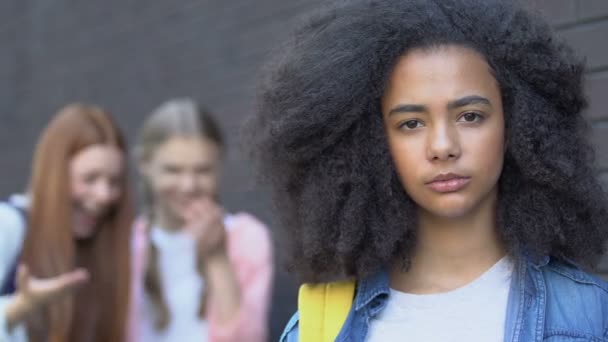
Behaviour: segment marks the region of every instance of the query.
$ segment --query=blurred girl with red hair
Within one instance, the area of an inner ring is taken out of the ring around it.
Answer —
[[[60,110],[43,132],[35,150],[29,187],[26,195],[14,195],[6,202],[0,204],[0,341],[124,341],[129,299],[130,266],[129,259],[132,209],[127,177],[126,145],[121,132],[106,112],[97,107],[81,104],[72,104]]]

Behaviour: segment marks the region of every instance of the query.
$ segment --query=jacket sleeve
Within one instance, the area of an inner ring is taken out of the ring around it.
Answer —
[[[279,341],[282,342],[299,342],[299,312],[296,312],[291,318],[285,327]]]
[[[15,262],[21,249],[25,235],[25,223],[19,213],[12,207],[4,203],[0,203],[0,287],[4,285]],[[27,341],[26,328],[22,325],[15,326],[10,332],[8,329],[5,312],[7,304],[11,301],[11,295],[0,296],[0,341],[5,342],[22,342]]]
[[[241,304],[238,312],[230,322],[217,322],[216,306],[213,302],[213,298],[209,298],[209,305],[207,313],[209,324],[209,342],[232,342],[241,341],[260,342],[267,341],[268,329],[268,315],[273,275],[273,266],[272,245],[268,228],[254,217],[248,214],[236,214],[228,229],[228,251],[231,263],[235,271],[241,292]]]

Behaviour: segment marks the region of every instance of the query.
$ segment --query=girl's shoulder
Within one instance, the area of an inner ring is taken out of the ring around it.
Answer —
[[[299,338],[299,312],[296,312],[290,319],[284,329],[280,338],[279,342],[298,342]]]
[[[249,213],[245,212],[238,212],[238,213],[226,215],[224,223],[230,236],[234,236],[235,239],[242,240],[249,240],[250,242],[255,244],[256,242],[265,244],[270,243],[270,233],[268,227],[256,217]]]
[[[18,207],[12,202],[0,202],[0,290],[4,293],[7,279],[10,281],[12,270],[14,270],[16,261],[22,249],[23,243],[26,233],[26,227],[27,227],[24,208]]]
[[[553,291],[573,290],[591,292],[597,293],[598,296],[608,300],[608,282],[602,279],[597,276],[585,271],[573,262],[561,261],[552,258],[546,267],[543,268],[543,272],[547,285],[547,289]]]
[[[22,241],[25,235],[26,227],[25,208],[20,203],[16,203],[12,200],[0,202],[0,236],[3,236],[0,240],[3,247],[7,247],[7,245],[13,245]]]
[[[583,270],[574,264],[562,261],[552,260],[543,270],[542,274],[545,280],[546,304],[546,325],[545,329],[549,332],[567,329],[572,334],[578,334],[582,337],[589,336],[608,338],[608,282]]]
[[[273,244],[270,231],[264,223],[251,214],[244,212],[226,215],[224,222],[227,233],[228,245],[231,255],[235,256],[235,259],[246,260],[256,265],[267,265],[272,263],[273,255]]]

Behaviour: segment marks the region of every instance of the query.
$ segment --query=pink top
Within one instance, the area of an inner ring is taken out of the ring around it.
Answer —
[[[227,249],[229,258],[234,268],[241,291],[241,306],[239,311],[231,322],[217,322],[216,306],[211,296],[208,300],[207,317],[209,332],[208,342],[234,342],[239,341],[262,342],[267,340],[268,315],[273,273],[273,262],[271,240],[267,227],[253,216],[246,213],[240,213],[231,216],[226,222],[227,228]],[[144,274],[147,256],[147,250],[148,236],[144,219],[138,219],[134,225],[132,269],[132,296],[129,322],[128,341],[133,342],[138,341],[139,331],[136,308],[142,299]]]

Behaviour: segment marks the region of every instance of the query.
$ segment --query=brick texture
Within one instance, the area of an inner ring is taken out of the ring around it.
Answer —
[[[98,2],[82,2],[73,0],[39,1],[8,0],[0,2],[0,41],[3,47],[0,56],[0,150],[3,175],[0,179],[1,196],[25,189],[33,148],[38,135],[54,112],[69,101],[83,101],[101,104],[113,114],[132,143],[138,126],[147,114],[163,100],[176,96],[192,96],[215,112],[228,138],[228,154],[221,201],[230,209],[250,211],[275,228],[265,193],[253,185],[250,167],[238,150],[240,122],[252,109],[256,77],[259,68],[277,42],[283,39],[297,17],[317,7],[323,1],[307,0],[206,1],[178,0],[168,2],[133,0],[110,0]],[[271,340],[278,340],[278,335],[295,308],[297,288],[293,280],[279,270],[276,280],[271,323]]]
[[[80,101],[99,103],[113,113],[131,141],[144,116],[163,100],[175,96],[192,96],[214,110],[229,139],[229,150],[222,197],[227,208],[252,211],[275,229],[266,194],[252,184],[250,167],[238,150],[238,134],[241,121],[252,110],[256,76],[260,66],[278,41],[282,40],[299,16],[320,6],[324,0],[241,0],[175,1],[112,0],[89,2],[70,0],[40,1],[6,0],[0,2],[0,93],[2,97],[0,104],[0,166],[4,173],[0,180],[0,192],[4,195],[25,189],[31,156],[37,136],[53,113],[67,102]],[[531,0],[531,4],[543,13],[561,35],[588,59],[587,90],[590,96],[590,107],[587,113],[593,124],[593,142],[598,148],[598,172],[608,172],[608,95],[608,43],[608,2],[604,0]],[[278,339],[278,334],[295,307],[296,288],[293,280],[280,271],[276,281],[271,323],[273,341]],[[599,270],[608,274],[608,259]],[[603,179],[608,179],[608,173],[602,173]]]
[[[608,2],[604,0],[580,0],[571,2],[578,2],[578,17],[583,20],[590,19],[598,19],[602,20],[608,17]]]
[[[576,1],[568,0],[529,0],[524,2],[534,9],[538,11],[553,25],[562,25],[574,22],[577,20],[577,5]]]
[[[608,44],[604,44],[606,37],[606,32],[608,32],[608,20],[578,25],[559,31],[560,34],[574,47],[577,52],[586,57],[589,70],[594,71],[608,67]]]
[[[589,119],[593,121],[597,121],[608,120],[608,97],[606,93],[608,89],[608,72],[600,72],[596,73],[591,73],[587,75],[586,82],[586,92],[588,96],[589,107],[586,113]]]

